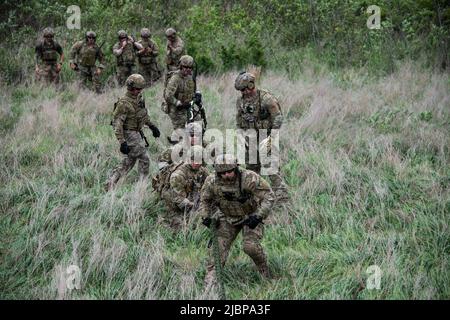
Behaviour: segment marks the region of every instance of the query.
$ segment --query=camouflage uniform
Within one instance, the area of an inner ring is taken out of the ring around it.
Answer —
[[[186,55],[185,45],[182,39],[178,36],[173,28],[166,29],[166,37],[174,37],[174,41],[168,40],[166,50],[166,62],[167,72],[174,71],[178,70],[178,64],[181,56]]]
[[[161,75],[161,71],[158,66],[156,58],[158,55],[158,47],[155,42],[150,39],[150,31],[144,27],[141,32],[142,39],[137,42],[144,48],[137,53],[139,64],[139,73],[145,78],[146,82],[146,86],[151,86],[153,82],[155,82],[160,79]]]
[[[251,216],[259,218],[261,221],[267,218],[270,212],[274,202],[274,194],[269,185],[263,178],[253,171],[244,169],[240,169],[235,165],[230,164],[228,168],[218,170],[217,164],[215,164],[216,174],[211,174],[206,180],[201,191],[201,202],[199,213],[204,219],[204,224],[207,219],[215,216],[218,221],[217,233],[219,244],[222,265],[225,264],[231,245],[241,230],[243,234],[243,251],[252,258],[258,269],[263,275],[268,276],[269,272],[266,256],[260,242],[261,242],[263,234],[263,224],[259,223],[252,228],[246,224],[247,219]],[[214,261],[212,258],[207,265],[207,275],[205,279],[208,284],[215,279]],[[234,179],[230,181],[223,179],[218,173],[231,170],[234,168],[236,175]]]
[[[165,104],[174,129],[184,128],[188,120],[188,111],[195,92],[195,84],[191,75],[183,76],[182,71],[180,70],[174,72],[170,78],[166,87],[164,90],[164,100],[163,105]],[[184,57],[188,57],[191,65],[193,66],[193,61],[191,56],[183,56],[180,60],[180,64],[183,64]],[[197,114],[195,118],[191,121],[202,121],[201,114]]]
[[[170,177],[169,187],[163,191],[162,196],[167,206],[168,212],[165,218],[172,229],[179,230],[184,225],[184,221],[191,219],[192,210],[199,209],[194,207],[199,205],[200,197],[200,191],[203,184],[209,174],[208,170],[202,166],[197,169],[192,168],[191,163],[180,163],[172,173]]]
[[[51,28],[45,28],[44,31],[44,39],[40,40],[37,44],[35,48],[36,58],[36,77],[38,81],[43,80],[47,83],[53,82],[57,84],[59,83],[59,74],[61,65],[57,64],[58,56],[59,54],[62,64],[64,55],[63,54],[63,50],[59,43],[53,39],[54,33]]]
[[[283,121],[283,117],[279,103],[277,99],[272,94],[265,90],[260,89],[256,89],[256,95],[249,97],[239,96],[236,103],[236,121],[238,129],[256,129],[257,137],[259,142],[259,129],[267,129],[270,136],[271,129],[280,129]],[[280,174],[268,175],[273,189],[278,199],[286,199],[287,195],[287,189]],[[236,80],[235,85],[236,89],[240,90],[250,83],[250,88],[254,88],[254,78],[252,74],[246,73],[241,73]],[[246,158],[246,168],[259,174],[261,171],[261,165],[258,152],[256,164],[249,164]],[[247,152],[246,156],[248,159],[248,148],[246,148]]]
[[[123,86],[127,77],[132,74],[136,73],[136,59],[137,51],[142,49],[142,46],[127,35],[125,31],[122,30],[118,32],[120,41],[113,46],[113,53],[117,59],[117,78],[119,85]],[[121,48],[121,42],[125,37],[127,42],[124,48]]]
[[[95,37],[95,33],[91,32],[87,32],[86,36],[86,40],[82,40],[77,42],[72,46],[70,56],[70,63],[74,63],[82,84],[84,88],[90,88],[91,81],[96,92],[99,93],[101,89],[100,75],[96,72],[97,68],[103,70],[105,67],[105,60],[104,55],[100,47],[95,42],[89,45],[87,37]],[[96,62],[98,60],[99,64],[96,67]]]
[[[121,146],[121,152],[123,144],[127,145],[129,149],[129,153],[125,154],[121,164],[113,170],[112,175],[107,182],[105,187],[108,191],[116,184],[121,177],[126,175],[134,166],[137,160],[139,160],[138,171],[141,177],[146,177],[149,172],[149,160],[140,132],[146,124],[153,132],[153,137],[159,137],[159,131],[151,121],[146,110],[142,94],[134,96],[128,91],[125,95],[117,101],[114,109],[112,122],[114,129],[115,135]],[[145,81],[141,75],[134,74],[127,79],[127,83],[131,77],[139,78],[141,82],[139,85],[144,87]]]

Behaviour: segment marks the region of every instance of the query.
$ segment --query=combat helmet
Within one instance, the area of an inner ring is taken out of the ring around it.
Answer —
[[[251,73],[245,71],[243,72],[242,72],[236,77],[235,82],[235,89],[241,91],[246,88],[251,89],[255,88],[255,76]]]
[[[141,37],[145,38],[149,38],[151,37],[151,33],[149,29],[147,28],[142,28],[140,32],[141,36]]]
[[[50,27],[48,27],[44,29],[43,32],[43,36],[46,37],[54,37],[54,30]]]
[[[194,58],[188,55],[184,55],[180,58],[179,62],[179,66],[182,67],[193,68],[194,64]]]
[[[127,78],[126,83],[128,89],[132,89],[134,88],[139,89],[143,89],[145,86],[145,81],[142,75],[138,74],[132,74]]]
[[[217,174],[233,170],[239,167],[236,158],[231,154],[223,154],[216,157],[214,165],[214,168]]]
[[[95,40],[96,36],[96,33],[93,31],[87,31],[85,35],[86,39],[89,38],[94,38]]]
[[[168,28],[165,32],[166,37],[170,37],[174,35],[176,35],[177,32],[176,31],[174,28]]]
[[[121,38],[127,38],[128,36],[127,32],[124,30],[119,30],[118,32],[118,36],[119,40]]]

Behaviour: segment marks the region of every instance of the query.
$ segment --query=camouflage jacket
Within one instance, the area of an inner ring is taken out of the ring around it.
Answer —
[[[204,218],[212,216],[218,209],[220,210],[219,217],[222,217],[232,224],[238,224],[243,222],[250,214],[254,214],[258,215],[264,219],[269,215],[275,199],[274,194],[267,181],[255,172],[244,169],[240,169],[240,173],[234,181],[229,182],[222,179],[215,174],[211,174],[206,180],[201,191],[200,215]]]
[[[170,179],[170,185],[171,201],[176,207],[180,209],[184,209],[186,205],[195,201],[194,197],[198,195],[198,200],[200,200],[200,193],[202,186],[209,174],[208,170],[202,166],[198,170],[194,170],[189,163],[185,163],[180,166],[171,174]]]
[[[59,43],[58,42],[54,40],[49,43],[43,40],[38,42],[35,48],[36,57],[36,61],[38,64],[41,63],[48,63],[46,64],[56,63],[58,58],[58,54],[61,55],[63,54],[63,50]]]
[[[118,66],[125,65],[134,65],[135,63],[137,52],[138,50],[142,49],[142,45],[137,42],[129,40],[128,38],[127,43],[123,49],[121,48],[121,44],[122,43],[118,42],[113,46],[113,54],[116,56],[117,60],[117,64]]]
[[[257,93],[254,97],[247,98],[239,97],[236,103],[236,121],[238,129],[280,129],[283,121],[283,117],[279,103],[275,97],[267,91],[258,88]]]
[[[97,59],[99,62],[98,68],[105,68],[105,60],[104,55],[100,47],[96,43],[92,46],[88,45],[86,41],[82,40],[77,42],[72,46],[70,54],[70,62],[77,64],[84,67],[94,67]]]
[[[139,63],[144,64],[150,64],[155,62],[155,58],[158,56],[158,52],[159,48],[153,40],[146,40],[142,39],[138,41],[139,45],[140,43],[144,49],[148,49],[141,53],[138,52],[137,54],[139,62]]]
[[[115,134],[120,144],[125,141],[124,134],[123,130],[131,130],[138,131],[142,129],[144,125],[153,126],[153,123],[151,122],[145,107],[143,96],[139,94],[136,98],[128,92],[116,102],[113,114],[113,118],[112,123],[114,127]]]
[[[178,36],[177,36],[175,41],[172,43],[168,42],[167,44],[166,59],[166,64],[170,66],[174,66],[174,67],[178,66],[179,60],[182,56],[186,54],[184,43],[182,39]],[[169,47],[171,46],[172,48]]]
[[[191,101],[195,92],[195,84],[191,76],[183,77],[180,71],[175,71],[171,77],[164,91],[164,98],[166,102],[170,107],[175,106],[178,100],[184,105],[185,105]]]

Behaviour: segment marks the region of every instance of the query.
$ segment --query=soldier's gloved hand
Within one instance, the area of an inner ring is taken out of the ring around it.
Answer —
[[[258,224],[262,222],[262,218],[256,215],[250,215],[244,222],[244,224],[248,226],[251,229],[255,229],[258,225]]]
[[[202,220],[202,224],[209,228],[212,222],[212,219],[209,217],[204,218]]]
[[[126,141],[124,142],[120,145],[120,152],[127,155],[128,153],[129,155],[130,149]]]
[[[159,129],[155,126],[154,125],[149,127],[152,131],[153,136],[156,138],[160,137],[160,133]]]

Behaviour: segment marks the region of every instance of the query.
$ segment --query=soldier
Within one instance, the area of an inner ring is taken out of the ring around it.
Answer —
[[[178,64],[182,56],[187,54],[186,53],[183,40],[178,36],[176,30],[172,28],[168,28],[165,33],[166,34],[167,42],[166,59],[167,73],[171,71],[176,71],[178,68]]]
[[[197,122],[187,123],[185,128],[186,136],[190,140],[186,144],[186,146],[203,145],[201,146],[206,147],[205,141],[202,141],[202,127],[201,123]],[[174,162],[172,158],[172,153],[173,151],[179,143],[184,143],[182,137],[177,137],[171,140],[173,145],[164,151],[158,158],[158,167],[160,170],[165,167],[172,164]],[[179,148],[180,150],[178,157],[180,159],[183,155],[183,148]]]
[[[247,72],[241,72],[235,80],[235,89],[241,92],[241,97],[238,97],[236,105],[237,111],[236,116],[237,128],[245,130],[250,129],[256,129],[257,137],[259,142],[259,129],[267,129],[269,137],[271,137],[271,129],[280,129],[283,121],[283,117],[279,103],[275,97],[268,91],[256,88],[255,83],[255,76]],[[282,201],[287,200],[287,188],[279,174],[273,174],[268,176],[278,201]],[[260,158],[258,153],[256,164],[246,163],[246,168],[254,171],[259,174],[261,170]],[[248,148],[246,144],[247,155],[248,157]]]
[[[166,220],[174,231],[179,231],[186,221],[193,218],[191,215],[198,209],[200,202],[200,191],[204,182],[210,173],[203,165],[202,155],[203,149],[200,145],[194,145],[189,150],[190,154],[185,161],[177,164],[170,175],[168,186],[163,190],[162,195],[167,207],[168,211],[166,216]]]
[[[261,274],[266,277],[270,276],[267,259],[261,244],[263,233],[263,220],[268,217],[274,202],[274,195],[269,185],[263,178],[253,171],[239,168],[235,157],[229,153],[216,157],[214,167],[216,174],[211,174],[206,180],[201,191],[201,201],[199,214],[203,219],[203,224],[209,228],[213,222],[217,228],[217,235],[222,266],[225,264],[231,245],[241,230],[243,234],[243,248],[245,253],[251,257]],[[207,274],[204,281],[207,286],[212,285],[216,274],[212,257],[207,266]]]
[[[44,79],[48,83],[53,82],[57,84],[59,83],[59,74],[61,70],[64,59],[64,55],[63,50],[59,43],[54,40],[54,32],[52,28],[48,27],[43,30],[43,39],[39,41],[35,48],[36,58],[36,64],[35,69],[36,77],[38,81]],[[58,64],[58,54],[60,61]]]
[[[185,55],[180,58],[180,69],[172,73],[172,74],[164,91],[164,96],[163,109],[170,117],[174,130],[185,127],[186,123],[188,123],[188,112],[190,109],[194,96],[196,86],[192,76],[194,61],[192,57],[187,55]],[[189,119],[189,121],[201,121],[202,119],[200,113],[197,113],[193,119]]]
[[[113,53],[117,59],[117,79],[120,86],[124,85],[126,79],[132,74],[136,73],[136,55],[138,50],[142,50],[143,48],[141,44],[137,42],[135,42],[133,38],[128,35],[124,30],[120,30],[118,33],[119,42],[116,43],[113,48]]]
[[[128,173],[133,167],[138,159],[139,161],[138,171],[142,179],[149,174],[149,159],[145,148],[142,144],[143,136],[142,128],[146,125],[151,129],[154,137],[159,138],[160,132],[156,126],[150,121],[141,92],[145,85],[145,80],[140,74],[133,74],[126,79],[127,91],[126,95],[121,98],[116,102],[112,122],[116,137],[120,145],[120,152],[124,154],[122,163],[114,170],[112,175],[108,180],[105,186],[107,191],[113,188],[120,178]]]
[[[151,38],[151,34],[149,29],[143,28],[140,33],[142,39],[137,42],[143,46],[143,48],[137,52],[139,64],[139,73],[145,78],[146,82],[146,86],[151,86],[153,82],[156,82],[161,76],[161,71],[158,66],[156,58],[158,55],[158,47],[155,42]]]
[[[72,47],[70,55],[70,68],[73,70],[78,72],[82,84],[85,88],[89,88],[91,82],[96,92],[101,94],[101,87],[100,76],[105,66],[105,60],[104,55],[100,47],[96,43],[96,34],[92,30],[85,33],[85,40],[77,41]],[[97,59],[99,63],[97,67],[96,65]]]

